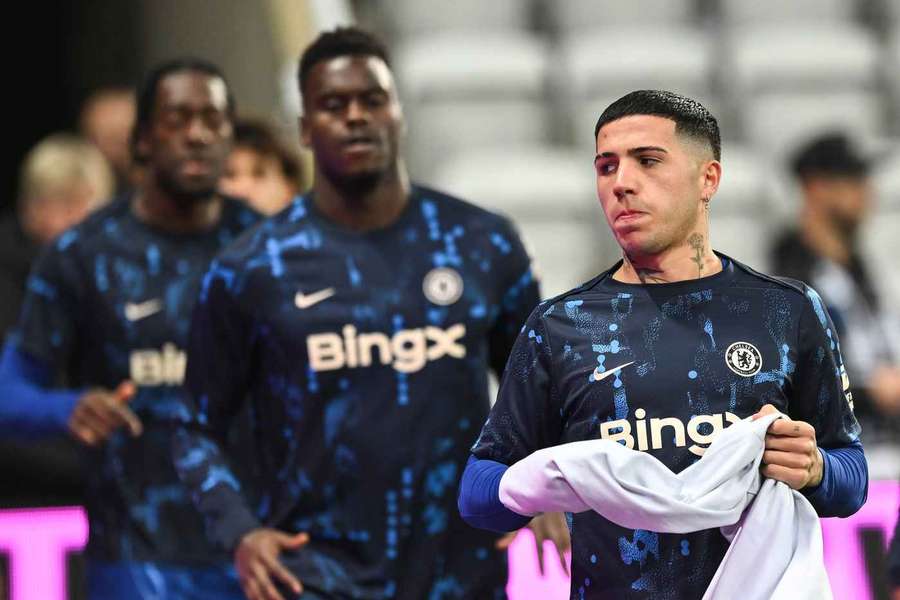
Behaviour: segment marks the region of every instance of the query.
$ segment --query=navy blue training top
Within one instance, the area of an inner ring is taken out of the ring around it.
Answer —
[[[113,389],[128,378],[137,385],[137,393],[129,405],[143,423],[144,434],[134,439],[122,428],[97,448],[83,447],[87,475],[86,504],[90,528],[87,556],[104,560],[157,560],[195,564],[226,561],[230,558],[209,542],[201,520],[174,468],[171,451],[173,424],[189,418],[182,396],[190,318],[204,273],[214,255],[260,217],[236,199],[225,198],[221,217],[214,227],[201,233],[174,234],[146,224],[134,215],[128,198],[120,198],[61,235],[42,254],[30,273],[19,323],[8,338],[3,362],[3,391],[14,394],[3,401],[20,406],[5,407],[0,414],[21,426],[44,430],[63,428],[80,392],[52,390],[54,380],[77,390],[99,387]]]
[[[503,469],[543,447],[603,437],[651,454],[677,473],[700,458],[718,431],[769,403],[793,418],[813,424],[820,447],[836,449],[825,453],[825,480],[807,495],[823,517],[857,510],[866,497],[867,475],[847,380],[833,327],[817,293],[803,283],[766,276],[724,256],[722,272],[696,280],[654,285],[623,284],[611,278],[619,264],[583,286],[540,304],[529,317],[512,351],[497,401],[472,450],[474,459],[463,480],[460,506],[466,512],[487,492],[495,496],[478,510],[489,511],[471,522],[494,529],[520,526],[528,520],[503,509],[496,492]],[[571,598],[689,599],[701,597],[729,546],[718,529],[679,535],[625,529],[590,511],[569,516],[573,544]]]
[[[508,220],[437,191],[414,186],[408,204],[394,224],[365,234],[347,230],[319,214],[310,196],[299,198],[283,212],[250,231],[217,258],[206,277],[194,317],[189,354],[188,386],[196,403],[196,426],[185,430],[179,444],[179,468],[192,486],[217,541],[232,548],[244,533],[262,524],[291,532],[308,531],[311,541],[299,551],[281,557],[309,590],[340,598],[503,598],[507,575],[504,553],[493,548],[498,536],[466,526],[456,511],[456,489],[471,443],[489,410],[488,370],[502,371],[515,337],[539,298],[528,256]],[[246,401],[255,417],[263,492],[262,506],[250,506],[227,462],[236,450],[222,441],[222,433]]]

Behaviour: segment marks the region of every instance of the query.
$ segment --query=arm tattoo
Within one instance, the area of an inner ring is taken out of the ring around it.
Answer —
[[[703,266],[703,260],[704,238],[700,233],[693,233],[688,239],[689,245],[695,250],[695,255],[690,259],[698,265],[698,277],[702,276]]]

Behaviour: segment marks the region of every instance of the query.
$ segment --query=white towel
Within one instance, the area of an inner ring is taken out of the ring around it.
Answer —
[[[540,450],[511,466],[500,480],[500,501],[513,512],[529,516],[544,512],[563,511],[577,513],[592,509],[622,527],[666,533],[685,533],[719,527],[731,544],[702,599],[707,600],[746,599],[827,600],[832,598],[823,560],[821,528],[816,512],[806,498],[783,483],[761,477],[759,470],[766,431],[772,422],[783,415],[775,413],[753,421],[745,419],[720,432],[701,459],[676,475],[652,455],[627,448],[615,442],[601,439],[569,443]]]

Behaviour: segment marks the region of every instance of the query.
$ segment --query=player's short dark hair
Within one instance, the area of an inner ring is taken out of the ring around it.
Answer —
[[[137,99],[136,120],[136,130],[143,130],[151,122],[159,85],[162,80],[173,73],[184,72],[196,72],[220,79],[226,84],[227,96],[227,108],[229,115],[233,117],[235,110],[235,101],[227,80],[222,71],[215,65],[205,60],[196,58],[179,58],[160,64],[149,72],[140,87]]]
[[[630,93],[618,99],[606,108],[597,121],[594,132],[595,141],[601,128],[608,123],[627,116],[640,115],[660,116],[675,121],[677,134],[708,143],[715,160],[721,160],[721,140],[719,128],[716,118],[698,101],[672,92],[659,90],[638,90]]]
[[[139,89],[137,97],[136,119],[131,138],[132,152],[136,161],[141,160],[136,151],[136,144],[139,134],[147,128],[151,123],[160,82],[171,74],[182,72],[196,72],[215,78],[219,78],[225,83],[227,96],[227,110],[229,117],[233,118],[236,110],[234,97],[229,84],[222,71],[215,65],[208,61],[197,58],[186,57],[174,59],[160,64],[147,74]]]
[[[338,27],[333,30],[321,33],[304,51],[301,56],[298,72],[298,85],[302,94],[309,72],[318,63],[338,57],[347,56],[373,56],[379,58],[390,68],[390,60],[387,48],[383,41],[373,34],[355,27]]]
[[[274,157],[279,163],[283,173],[287,179],[300,186],[302,182],[302,173],[301,164],[297,154],[290,149],[279,137],[270,125],[263,121],[254,119],[240,119],[235,122],[234,129],[234,147],[242,147],[250,149],[260,155]]]
[[[846,177],[863,178],[869,174],[871,166],[871,160],[859,150],[849,136],[841,132],[828,132],[812,139],[798,149],[792,157],[790,166],[793,174],[799,179],[805,179],[811,176]]]

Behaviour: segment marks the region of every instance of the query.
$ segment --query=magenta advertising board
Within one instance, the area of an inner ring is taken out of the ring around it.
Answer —
[[[79,507],[0,510],[0,552],[6,555],[9,567],[9,600],[67,600],[66,554],[83,548],[87,540],[88,529],[83,509]],[[870,581],[863,556],[860,531],[873,529],[883,531],[885,541],[889,540],[898,516],[900,501],[900,483],[893,481],[871,482],[867,504],[855,515],[847,519],[822,519],[826,564],[835,598],[871,599]],[[510,547],[510,578],[507,590],[511,600],[568,598],[569,582],[548,543],[544,557],[544,574],[540,574],[530,532],[524,531]]]
[[[873,600],[862,550],[860,531],[864,529],[881,529],[887,544],[892,535],[900,504],[900,484],[896,481],[871,481],[867,501],[861,510],[848,519],[831,518],[822,520],[825,561],[834,597],[840,599]],[[510,578],[507,590],[510,600],[568,599],[569,581],[555,557],[553,548],[548,541],[544,552],[544,577],[539,574],[533,539],[528,531],[524,531],[516,538],[510,549]]]

